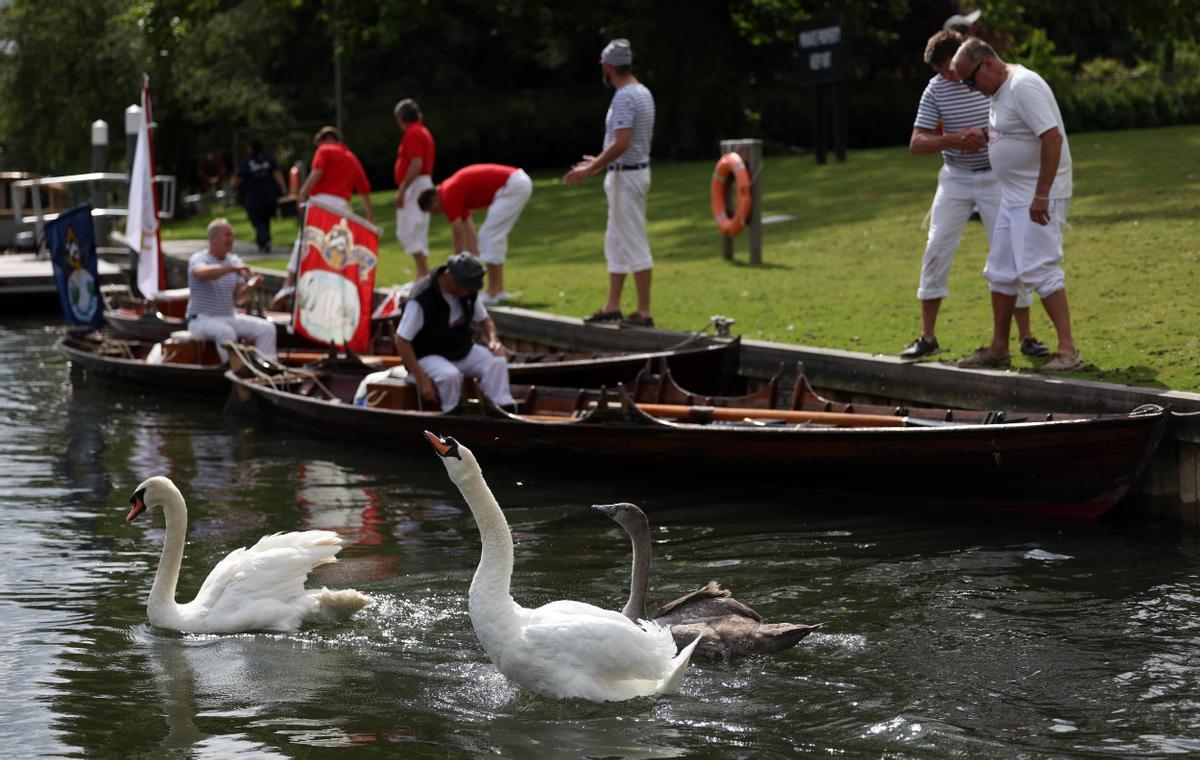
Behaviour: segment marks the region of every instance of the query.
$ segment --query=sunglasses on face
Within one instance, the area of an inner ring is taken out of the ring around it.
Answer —
[[[986,59],[979,62],[972,72],[972,74],[968,77],[961,79],[961,82],[969,88],[974,88],[976,84],[976,77],[979,70]]]

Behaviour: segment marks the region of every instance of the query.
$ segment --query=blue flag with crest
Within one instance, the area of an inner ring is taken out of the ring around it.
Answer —
[[[80,329],[97,330],[103,325],[95,238],[92,217],[92,205],[84,203],[64,213],[45,225],[45,240],[51,255],[54,275],[63,312],[68,325]]]

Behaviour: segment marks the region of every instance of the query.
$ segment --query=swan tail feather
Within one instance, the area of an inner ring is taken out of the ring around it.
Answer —
[[[672,671],[661,683],[657,693],[666,694],[676,693],[679,689],[691,658],[692,654],[702,637],[699,635],[672,659]]]
[[[354,589],[332,590],[324,587],[318,591],[312,592],[312,597],[317,603],[320,616],[324,619],[336,620],[348,617],[362,609],[371,606],[375,603],[373,598]]]

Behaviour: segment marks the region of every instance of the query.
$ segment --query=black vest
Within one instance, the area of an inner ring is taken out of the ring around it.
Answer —
[[[474,329],[472,320],[477,294],[473,293],[467,297],[459,299],[463,310],[464,320],[453,327],[448,326],[450,308],[438,284],[438,277],[448,268],[444,265],[436,268],[431,274],[414,285],[408,300],[417,302],[423,310],[424,324],[411,343],[418,358],[430,355],[439,355],[451,361],[461,360],[469,353],[474,343]]]

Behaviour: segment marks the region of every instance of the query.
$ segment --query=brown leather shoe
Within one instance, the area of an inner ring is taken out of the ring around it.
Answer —
[[[985,346],[980,348],[970,356],[958,362],[957,366],[961,368],[1009,368],[1011,364],[1011,354],[1007,352],[1001,355],[997,355],[991,352],[990,348]]]

